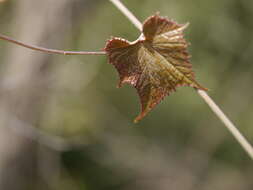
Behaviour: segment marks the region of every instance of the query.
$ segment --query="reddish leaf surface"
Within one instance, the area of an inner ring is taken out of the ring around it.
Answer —
[[[160,16],[157,14],[150,17],[143,23],[143,32],[137,41],[132,42],[119,38],[113,38],[107,42],[105,49],[109,57],[109,63],[114,65],[118,72],[120,77],[119,88],[125,83],[129,83],[137,89],[141,104],[141,112],[134,121],[136,122],[140,120],[151,110],[166,96],[175,91],[178,86],[189,86],[198,89],[207,90],[195,81],[194,74],[192,70],[192,66],[189,61],[189,55],[186,49],[188,45],[183,36],[183,31],[189,24],[177,24],[176,22]]]

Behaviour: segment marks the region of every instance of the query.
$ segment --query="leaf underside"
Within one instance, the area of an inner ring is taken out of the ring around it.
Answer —
[[[190,57],[187,51],[188,44],[184,38],[183,31],[189,24],[177,24],[176,22],[160,16],[157,14],[150,17],[144,22],[142,33],[138,40],[132,42],[119,38],[113,38],[107,42],[105,49],[109,57],[109,63],[115,66],[119,74],[120,79],[119,86],[120,87],[125,83],[129,83],[137,89],[141,104],[141,112],[134,121],[137,122],[140,120],[151,110],[166,96],[175,91],[178,86],[189,86],[198,89],[207,90],[196,82],[189,59]]]

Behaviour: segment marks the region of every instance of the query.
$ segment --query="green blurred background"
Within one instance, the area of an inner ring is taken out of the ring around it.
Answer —
[[[135,89],[127,85],[119,89],[117,88],[118,76],[113,67],[107,63],[107,56],[73,56],[51,55],[33,51],[0,41],[0,190],[7,190],[124,190],[226,190],[253,190],[253,166],[252,161],[194,90],[188,87],[179,88],[177,92],[166,98],[137,125],[132,122],[139,112],[140,107]],[[141,21],[158,11],[163,15],[182,23],[190,22],[190,26],[186,31],[186,37],[191,43],[189,50],[192,56],[191,60],[198,81],[211,90],[207,92],[234,122],[249,141],[253,143],[253,92],[252,88],[253,76],[253,37],[253,1],[247,0],[133,0],[121,0]],[[105,42],[112,36],[120,37],[133,41],[141,34],[128,19],[107,0],[0,0],[0,32],[28,43],[58,49],[98,51],[105,47]]]

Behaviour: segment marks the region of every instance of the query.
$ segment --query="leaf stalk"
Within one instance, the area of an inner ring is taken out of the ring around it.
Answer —
[[[30,45],[14,39],[4,35],[0,34],[0,39],[10,42],[23,47],[37,51],[41,51],[41,52],[54,54],[69,55],[104,55],[107,53],[104,51],[97,51],[93,52],[87,51],[71,51],[59,50],[46,48],[33,45]]]

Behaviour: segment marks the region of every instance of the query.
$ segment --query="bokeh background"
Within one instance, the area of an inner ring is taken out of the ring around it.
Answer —
[[[144,190],[253,190],[253,166],[252,161],[193,89],[184,86],[175,93],[168,97],[138,124],[133,124],[134,117],[138,114],[140,107],[135,89],[127,85],[120,89],[116,88],[118,76],[113,67],[107,63],[107,56],[73,56],[51,55],[29,50],[0,40],[0,190]],[[186,31],[186,37],[192,44],[189,49],[192,55],[192,63],[198,81],[209,89],[209,94],[234,122],[251,143],[253,142],[253,92],[252,88],[253,76],[253,37],[253,0],[140,0],[121,0],[141,21],[158,11],[164,16],[175,19],[180,23],[190,22],[190,26]],[[140,32],[107,0],[0,0],[0,32],[28,43],[58,49],[97,51],[104,47],[106,40],[113,36],[122,37],[132,41],[138,37]]]

